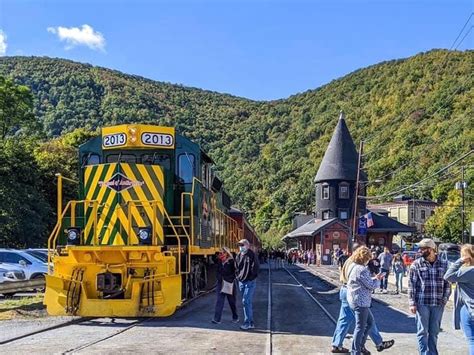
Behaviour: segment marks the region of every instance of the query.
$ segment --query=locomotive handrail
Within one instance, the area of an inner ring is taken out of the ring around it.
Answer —
[[[142,204],[148,204],[153,206],[153,223],[152,227],[153,239],[155,238],[156,228],[155,230],[156,212],[156,208],[159,204],[162,208],[165,216],[168,220],[177,240],[178,246],[178,274],[186,274],[190,273],[191,265],[190,241],[189,234],[185,233],[188,240],[188,246],[187,261],[188,271],[184,272],[181,271],[181,242],[180,237],[163,203],[161,200],[144,201],[138,200],[131,200],[126,203],[136,205],[137,203]],[[129,224],[129,228],[131,228],[131,224]]]

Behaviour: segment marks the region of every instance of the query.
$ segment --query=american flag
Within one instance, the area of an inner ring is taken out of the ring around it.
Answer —
[[[365,216],[367,220],[367,227],[369,228],[371,227],[375,225],[373,224],[375,224],[372,216],[372,212],[370,212],[365,215]]]

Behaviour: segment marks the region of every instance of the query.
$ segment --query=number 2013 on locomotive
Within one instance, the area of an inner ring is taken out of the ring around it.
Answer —
[[[145,145],[156,146],[173,146],[173,136],[168,134],[150,133],[146,132],[141,135],[141,143]],[[126,144],[127,140],[127,135],[124,133],[118,133],[116,134],[112,134],[104,136],[103,141],[103,146],[108,147],[121,146]]]

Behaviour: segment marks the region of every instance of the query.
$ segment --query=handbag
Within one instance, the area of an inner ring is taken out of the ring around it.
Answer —
[[[232,295],[233,293],[233,283],[228,282],[224,280],[223,279],[222,290],[221,288],[221,293]]]

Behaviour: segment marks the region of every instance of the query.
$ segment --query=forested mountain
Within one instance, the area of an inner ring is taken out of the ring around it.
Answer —
[[[474,97],[473,74],[474,52],[435,50],[405,59],[389,61],[358,70],[319,88],[276,101],[258,102],[194,88],[158,82],[120,72],[65,60],[40,57],[0,57],[0,75],[31,88],[34,98],[34,114],[41,123],[47,140],[81,127],[91,131],[103,125],[137,122],[143,122],[176,126],[179,131],[202,145],[216,161],[227,188],[262,233],[281,234],[286,230],[293,212],[310,209],[313,202],[313,179],[337,121],[339,111],[344,109],[348,126],[355,141],[366,140],[364,162],[370,180],[382,177],[384,181],[380,186],[371,185],[370,193],[380,194],[416,181],[445,165],[472,148],[474,140]],[[441,178],[428,181],[417,190],[406,193],[445,200],[459,172],[452,170]]]

